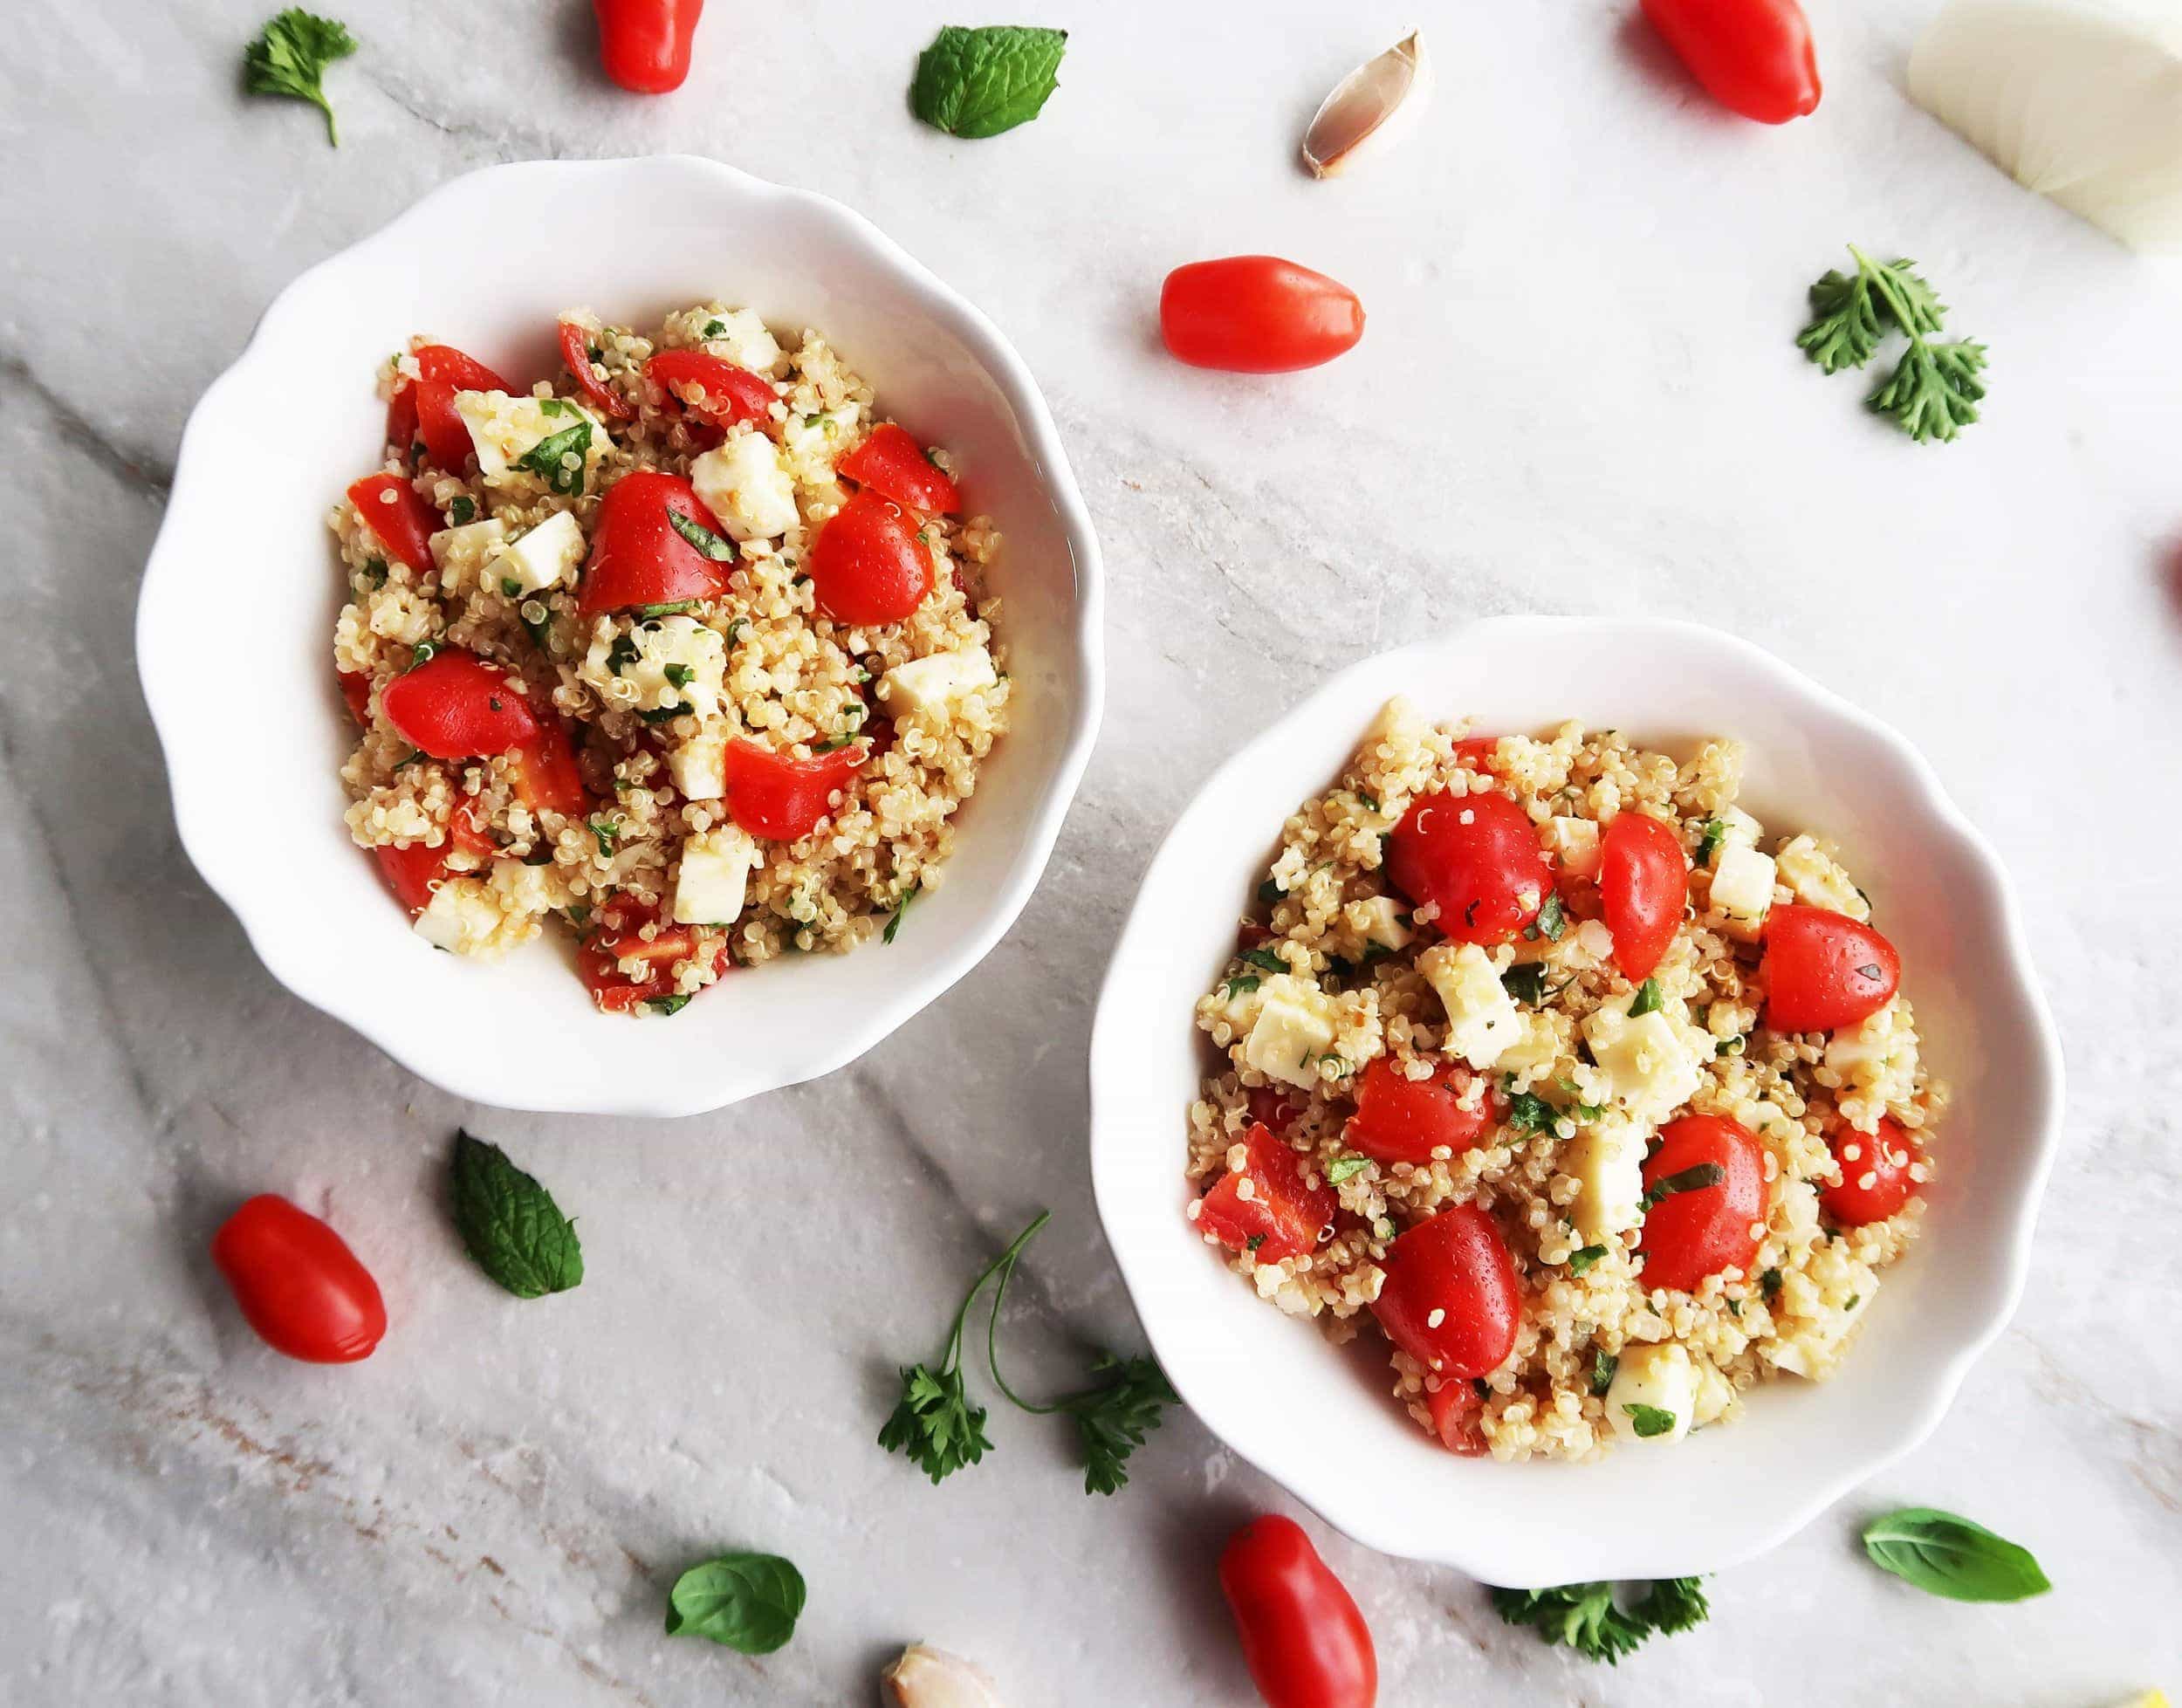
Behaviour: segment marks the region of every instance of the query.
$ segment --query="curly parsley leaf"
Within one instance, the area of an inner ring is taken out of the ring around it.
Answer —
[[[1929,341],[1940,327],[1946,310],[1933,290],[1905,258],[1878,264],[1851,244],[1855,273],[1830,271],[1809,289],[1814,317],[1796,339],[1808,357],[1829,374],[1869,363],[1888,332],[1905,334],[1909,345],[1896,367],[1865,398],[1868,408],[1889,417],[1917,442],[1952,440],[1962,428],[1980,418],[1977,405],[1985,394],[1986,347],[1970,340],[1942,344]]]
[[[1086,1492],[1110,1495],[1127,1484],[1126,1461],[1163,1420],[1163,1409],[1180,1401],[1156,1361],[1144,1355],[1121,1360],[1101,1349],[1094,1363],[1094,1374],[1109,1376],[1108,1382],[1058,1404],[1074,1419],[1084,1458]]]
[[[518,1298],[531,1299],[577,1287],[585,1275],[581,1249],[573,1223],[561,1212],[549,1191],[537,1179],[514,1164],[498,1147],[458,1130],[451,1163],[451,1203],[456,1226],[470,1255],[491,1280]]]
[[[962,138],[977,139],[993,136],[1035,119],[1057,86],[1057,72],[1065,51],[1067,32],[1053,29],[1012,26],[963,27],[944,26],[920,56],[910,96],[915,115],[927,124]]]
[[[950,1359],[937,1374],[923,1363],[902,1369],[902,1395],[877,1437],[878,1444],[889,1452],[902,1452],[922,1469],[935,1485],[955,1471],[979,1462],[992,1444],[985,1432],[986,1410],[968,1402],[961,1372],[953,1361],[959,1348],[950,1344]]]
[[[1979,420],[1978,404],[1986,393],[1980,375],[1986,363],[1986,346],[1970,340],[1933,345],[1919,340],[1912,341],[1895,371],[1868,396],[1867,406],[1875,413],[1888,415],[1917,442],[1953,440],[1962,427]]]
[[[692,1567],[681,1574],[671,1589],[665,1622],[666,1634],[701,1636],[749,1655],[768,1654],[782,1647],[791,1637],[806,1602],[806,1588],[799,1571],[784,1557],[765,1554],[736,1551]]]
[[[1591,1659],[1614,1664],[1654,1634],[1669,1635],[1689,1629],[1710,1615],[1699,1579],[1683,1578],[1650,1582],[1643,1595],[1624,1607],[1617,1601],[1612,1582],[1576,1583],[1542,1590],[1491,1589],[1492,1605],[1508,1624],[1531,1627],[1546,1643],[1567,1645]]]
[[[335,114],[322,86],[323,73],[330,63],[357,52],[358,44],[343,24],[292,7],[271,17],[244,50],[244,82],[248,93],[297,98],[318,106],[325,115],[329,145],[339,147]]]

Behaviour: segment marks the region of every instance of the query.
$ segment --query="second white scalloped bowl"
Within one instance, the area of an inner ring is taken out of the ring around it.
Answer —
[[[973,967],[1012,923],[1041,873],[1094,741],[1101,697],[1101,569],[1091,524],[1034,381],[991,322],[857,215],[822,196],[771,185],[709,160],[662,158],[494,167],[450,182],[370,237],[302,275],[272,303],[241,358],[209,388],[189,422],[168,514],[145,574],[137,622],[140,674],[165,754],[183,846],[279,981],[457,1096],[515,1109],[656,1115],[691,1115],[832,1070],[868,1049]],[[554,371],[556,315],[579,305],[635,324],[713,297],[751,306],[774,326],[816,328],[911,429],[958,455],[971,506],[996,518],[1005,543],[990,572],[1014,684],[1011,725],[963,812],[944,883],[918,902],[894,944],[786,960],[731,977],[670,1019],[600,1015],[551,934],[496,965],[436,953],[415,934],[345,830],[339,767],[353,738],[332,676],[332,629],[342,593],[325,515],[351,480],[375,466],[384,411],[372,391],[379,365],[415,331],[443,338],[525,381]]]
[[[1999,864],[1905,740],[1754,647],[1712,630],[1657,621],[1520,617],[1489,621],[1348,668],[1223,765],[1186,809],[1151,865],[1108,971],[1091,1048],[1092,1169],[1101,1219],[1154,1349],[1187,1403],[1231,1447],[1355,1539],[1387,1553],[1445,1563],[1495,1585],[1534,1588],[1584,1580],[1659,1578],[1714,1571],[1774,1545],[1936,1427],[1973,1358],[2002,1328],[2021,1289],[2036,1204],[2061,1130],[2061,1053]],[[1748,743],[1745,802],[1774,829],[1809,829],[1839,841],[1897,948],[1933,1071],[1953,1085],[1923,1234],[1888,1277],[1848,1357],[1829,1382],[1765,1384],[1739,1420],[1664,1449],[1620,1445],[1598,1463],[1506,1464],[1454,1457],[1424,1435],[1390,1397],[1388,1363],[1376,1335],[1336,1349],[1310,1321],[1282,1316],[1233,1277],[1184,1218],[1186,1118],[1207,1060],[1192,1006],[1232,953],[1236,927],[1289,813],[1334,779],[1383,702],[1406,694],[1436,720],[1471,715],[1480,731],[1538,732],[1575,717],[1671,750],[1718,733]]]

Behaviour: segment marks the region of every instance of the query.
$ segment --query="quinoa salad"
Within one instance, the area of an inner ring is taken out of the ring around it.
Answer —
[[[1291,815],[1229,964],[1195,1015],[1219,1055],[1189,1115],[1189,1219],[1261,1298],[1347,1341],[1370,1324],[1391,1357],[1394,1394],[1420,1426],[1458,1454],[1586,1459],[1620,1442],[1654,1451],[1738,1415],[1744,1393],[1778,1375],[1822,1380],[1846,1355],[1884,1273],[1917,1232],[1945,1087],[1926,1076],[1895,949],[1872,924],[1872,904],[1827,843],[1801,828],[1763,825],[1736,804],[1745,756],[1738,743],[1713,738],[1681,759],[1570,722],[1548,737],[1469,735],[1394,700],[1373,723],[1337,785]]]
[[[577,968],[601,1009],[669,1014],[734,968],[893,936],[914,896],[941,881],[958,812],[1006,724],[1010,686],[984,572],[999,541],[984,518],[965,519],[950,457],[896,425],[816,333],[781,335],[750,311],[708,302],[677,311],[644,334],[573,311],[558,321],[559,370],[525,389],[450,346],[419,338],[385,365],[386,458],[330,512],[349,593],[334,630],[335,670],[360,735],[342,768],[348,828],[434,948],[497,957],[559,921],[575,942]]]

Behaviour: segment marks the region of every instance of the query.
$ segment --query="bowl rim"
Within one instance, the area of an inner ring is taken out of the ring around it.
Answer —
[[[1165,1331],[1142,1254],[1115,1233],[1123,1199],[1143,1190],[1123,1166],[1119,1123],[1103,1115],[1102,1066],[1115,1053],[1125,949],[1145,923],[1153,876],[1168,860],[1205,797],[1349,699],[1361,680],[1486,635],[1534,648],[1575,629],[1623,632],[1636,644],[1671,634],[1736,656],[1787,699],[1829,716],[1888,751],[1919,792],[1936,833],[1952,836],[1986,882],[2000,948],[2035,1046],[2032,1067],[2044,1091],[2028,1127],[2034,1144],[2019,1196],[1991,1225],[1990,1240],[2002,1257],[2002,1275],[1977,1327],[1926,1369],[1922,1402],[1895,1438],[1817,1476],[1766,1516],[1753,1516],[1722,1547],[1695,1550],[1671,1543],[1657,1568],[1588,1571],[1586,1578],[1694,1576],[1744,1562],[1784,1542],[1857,1486],[1914,1451],[1938,1428],[1972,1367],[2013,1318],[2027,1283],[2037,1215],[2062,1140],[2064,1061],[2060,1039],[2030,953],[2021,909],[2004,868],[1986,840],[1949,796],[1930,762],[1897,731],[1753,641],[1700,622],[1643,616],[1525,614],[1480,618],[1359,660],[1338,671],[1215,767],[1190,794],[1145,868],[1101,984],[1088,1057],[1090,1166],[1101,1227],[1151,1348],[1182,1399],[1225,1446],[1350,1539],[1383,1554],[1451,1567],[1481,1581],[1541,1588],[1558,1580],[1492,1574],[1486,1552],[1447,1533],[1405,1534],[1347,1508],[1340,1477],[1316,1470],[1306,1455],[1276,1464],[1269,1450],[1241,1448],[1214,1419],[1229,1407],[1218,1397],[1209,1412],[1197,1372],[1170,1362],[1174,1337]],[[1582,1475],[1582,1466],[1547,1465],[1546,1471]]]
[[[1026,362],[991,319],[860,212],[820,192],[779,184],[702,155],[672,153],[576,160],[538,160],[494,164],[448,178],[378,227],[298,273],[263,309],[241,351],[198,396],[182,431],[168,503],[141,578],[134,632],[138,676],[160,750],[179,840],[196,870],[237,920],[261,964],[289,991],[359,1034],[415,1075],[464,1101],[522,1112],[669,1118],[698,1115],[837,1071],[872,1049],[964,977],[1007,934],[1041,880],[1095,743],[1105,702],[1104,568],[1094,528],[1050,410]],[[729,1060],[614,1085],[594,1083],[595,1095],[529,1101],[453,1053],[432,1053],[348,990],[328,957],[299,950],[252,908],[249,869],[209,803],[189,794],[175,757],[192,722],[182,662],[163,649],[156,618],[182,574],[178,495],[214,477],[219,452],[212,436],[225,395],[274,355],[271,336],[313,282],[380,250],[397,250],[430,234],[446,203],[500,195],[532,179],[607,180],[628,175],[689,175],[758,202],[793,208],[861,249],[925,316],[953,334],[985,369],[1014,415],[1073,557],[1075,585],[1072,640],[1082,684],[1054,766],[1033,799],[1020,852],[974,918],[922,976],[897,982],[795,1060]]]

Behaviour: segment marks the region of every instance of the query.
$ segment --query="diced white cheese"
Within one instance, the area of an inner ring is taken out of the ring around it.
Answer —
[[[1557,816],[1548,820],[1543,828],[1544,845],[1565,872],[1578,877],[1595,877],[1599,868],[1599,826],[1594,820]]]
[[[531,865],[515,858],[492,861],[488,879],[494,900],[504,916],[514,918],[544,914],[567,904],[571,898],[566,882],[552,864]]]
[[[720,634],[685,613],[638,621],[623,634],[608,622],[597,625],[580,673],[612,704],[643,712],[683,708],[703,721],[718,716],[724,683],[727,649]]]
[[[783,466],[772,439],[756,430],[743,430],[691,463],[689,477],[700,499],[736,540],[778,538],[799,520],[793,482]]]
[[[783,350],[760,317],[750,309],[741,308],[704,317],[701,327],[706,351],[758,374],[773,377],[783,361]]]
[[[756,841],[739,827],[730,823],[689,837],[683,844],[676,886],[672,916],[678,923],[729,925],[738,918],[745,903],[749,876],[762,857]]]
[[[730,728],[724,719],[706,720],[696,735],[669,749],[665,760],[675,787],[685,799],[695,801],[718,799],[724,796],[724,759]]]
[[[586,490],[590,489],[590,470],[606,449],[606,436],[596,419],[580,407],[566,400],[511,394],[496,391],[457,391],[454,405],[470,434],[482,474],[488,477],[504,477],[516,463],[544,440],[586,422],[590,426],[589,442],[583,451]]]
[[[563,510],[530,529],[505,545],[493,563],[496,574],[516,582],[524,593],[534,593],[569,581],[586,554],[586,541],[573,513]]]
[[[438,949],[465,955],[493,953],[504,918],[487,881],[470,877],[451,877],[442,882],[415,923],[415,930]]]
[[[1714,1365],[1701,1358],[1694,1360],[1697,1382],[1693,1409],[1693,1426],[1705,1426],[1715,1422],[1726,1413],[1733,1403],[1735,1396],[1733,1383]]]
[[[1608,1084],[1609,1099],[1641,1122],[1656,1124],[1664,1120],[1691,1096],[1702,1083],[1703,1070],[1665,1013],[1657,1009],[1631,1019],[1627,1012],[1635,997],[1603,1004],[1583,1021],[1582,1030],[1595,1064]]]
[[[1775,861],[1744,843],[1724,844],[1716,851],[1711,891],[1712,907],[1727,916],[1739,936],[1753,930],[1761,923],[1772,904],[1775,877]]]
[[[793,473],[806,484],[816,484],[831,477],[834,462],[861,436],[855,429],[861,415],[861,405],[849,401],[830,410],[812,414],[789,412],[780,431],[781,444]]]
[[[1543,1071],[1560,1059],[1562,1039],[1551,1017],[1542,1012],[1528,1012],[1521,1014],[1522,1035],[1503,1049],[1494,1066],[1497,1071],[1527,1079]]]
[[[1507,1048],[1520,1041],[1524,1034],[1522,1018],[1487,954],[1478,944],[1437,945],[1421,956],[1417,968],[1441,999],[1450,1025],[1446,1048],[1479,1071],[1491,1068]]]
[[[1824,1375],[1838,1360],[1852,1332],[1876,1296],[1881,1282],[1877,1273],[1859,1260],[1845,1266],[1840,1280],[1829,1287],[1822,1310],[1815,1316],[1794,1318],[1785,1324],[1777,1340],[1758,1343],[1760,1356],[1782,1371],[1813,1379]]]
[[[483,568],[502,548],[505,537],[505,526],[497,518],[491,518],[436,532],[429,537],[429,547],[443,587],[450,592],[458,591],[474,582]]]
[[[880,703],[896,718],[922,714],[947,715],[954,703],[975,690],[992,685],[998,680],[991,655],[981,645],[954,651],[935,654],[894,667],[882,674],[875,690]]]
[[[1820,847],[1814,838],[1807,834],[1794,837],[1780,849],[1776,860],[1779,881],[1786,885],[1801,902],[1844,914],[1861,922],[1870,918],[1870,907],[1843,868]]]
[[[1243,1060],[1268,1077],[1307,1088],[1318,1083],[1317,1059],[1329,1051],[1335,1037],[1334,1003],[1321,991],[1292,976],[1284,974],[1264,978],[1258,991],[1256,1015],[1243,1045]]]
[[[1414,932],[1402,922],[1402,906],[1393,898],[1383,895],[1362,898],[1348,904],[1346,910],[1350,923],[1367,942],[1398,952],[1413,940]]]
[[[1698,1382],[1696,1369],[1687,1350],[1678,1342],[1633,1344],[1623,1348],[1604,1401],[1614,1430],[1623,1439],[1648,1444],[1664,1444],[1683,1440],[1694,1420]],[[1658,1413],[1671,1416],[1671,1427],[1644,1436],[1638,1433],[1638,1418],[1643,1416],[1647,1426],[1656,1425]]]
[[[1620,1114],[1610,1111],[1563,1146],[1557,1166],[1578,1182],[1578,1195],[1568,1207],[1576,1231],[1587,1245],[1603,1243],[1610,1238],[1642,1223],[1643,1172],[1648,1128]]]
[[[1721,809],[1715,819],[1723,827],[1724,834],[1715,848],[1713,859],[1716,865],[1719,850],[1730,846],[1739,845],[1754,847],[1764,834],[1760,821],[1739,807],[1731,805]]]

